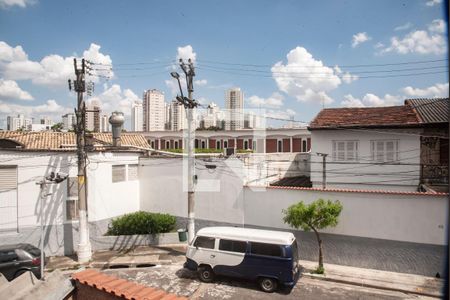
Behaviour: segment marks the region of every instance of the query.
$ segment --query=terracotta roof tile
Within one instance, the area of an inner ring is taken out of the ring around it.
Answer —
[[[410,106],[405,105],[401,106],[381,107],[348,108],[333,108],[321,110],[315,118],[310,124],[309,129],[328,129],[346,127],[377,127],[381,126],[386,127],[397,127],[416,126],[420,124],[420,122],[416,114]]]
[[[124,279],[120,279],[114,276],[107,275],[96,270],[89,269],[76,273],[72,274],[72,278],[82,284],[87,285],[102,291],[130,300],[158,300],[162,299],[167,300],[178,300],[187,299],[187,298],[168,293],[164,291],[132,282]]]
[[[5,139],[14,141],[22,146],[21,150],[32,150],[41,151],[45,150],[56,151],[75,151],[76,147],[76,135],[72,132],[51,132],[47,131],[37,132],[0,131],[0,140]],[[142,148],[149,149],[149,145],[143,134],[131,133],[123,133],[121,136],[121,141],[122,147],[111,149],[112,145],[112,133],[92,133],[92,143],[94,146],[94,151],[117,150],[124,150],[137,151]]]

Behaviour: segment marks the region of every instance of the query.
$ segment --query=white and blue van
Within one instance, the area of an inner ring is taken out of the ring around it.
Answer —
[[[234,227],[208,227],[199,230],[192,242],[188,245],[184,267],[194,271],[198,271],[200,280],[207,282],[213,282],[215,275],[221,275],[258,281],[261,289],[266,292],[272,292],[276,290],[279,284],[286,286],[294,286],[299,276],[298,253],[297,241],[291,232],[284,232]]]

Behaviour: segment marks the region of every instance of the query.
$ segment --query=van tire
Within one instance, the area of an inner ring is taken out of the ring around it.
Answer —
[[[202,266],[198,268],[198,274],[201,281],[206,283],[210,283],[214,281],[215,275],[211,267],[207,266]]]
[[[274,292],[277,288],[278,287],[278,283],[276,279],[264,277],[259,279],[259,285],[262,291],[269,293],[270,293]]]

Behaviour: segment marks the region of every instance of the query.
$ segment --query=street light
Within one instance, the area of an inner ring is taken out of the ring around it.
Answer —
[[[180,75],[176,72],[172,72],[170,73],[172,77],[176,79],[178,83],[181,95],[181,96],[184,100],[184,97],[181,86],[180,79]]]

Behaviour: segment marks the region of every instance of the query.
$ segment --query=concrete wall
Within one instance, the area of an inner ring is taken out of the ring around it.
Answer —
[[[411,191],[416,191],[419,183],[420,175],[420,137],[416,131],[406,130],[391,130],[388,134],[386,129],[378,130],[312,130],[311,169],[311,178],[313,183],[313,187],[322,187],[322,157],[316,155],[317,152],[328,154],[326,167],[327,171],[326,182],[328,187],[344,188],[367,189]],[[370,146],[372,140],[398,140],[398,144],[399,160],[396,162],[380,165],[371,159],[371,151]],[[359,161],[349,161],[341,162],[333,161],[332,154],[332,149],[333,141],[345,141],[348,140],[355,140],[359,141]]]
[[[290,228],[283,223],[281,210],[302,200],[308,203],[319,198],[340,200],[344,207],[338,227],[323,231],[332,234],[429,244],[444,245],[447,226],[446,212],[447,208],[447,197],[442,195],[419,195],[404,193],[387,194],[383,193],[343,192],[325,192],[318,190],[298,190],[257,187],[242,187],[243,180],[232,171],[231,162],[215,162],[217,168],[213,171],[200,167],[205,162],[197,161],[197,171],[199,182],[206,180],[198,186],[195,196],[195,210],[196,218],[210,221],[285,229]],[[141,210],[169,213],[181,217],[187,217],[187,196],[183,189],[183,171],[180,159],[143,159],[140,164],[141,186]],[[217,188],[206,192],[203,185]]]

